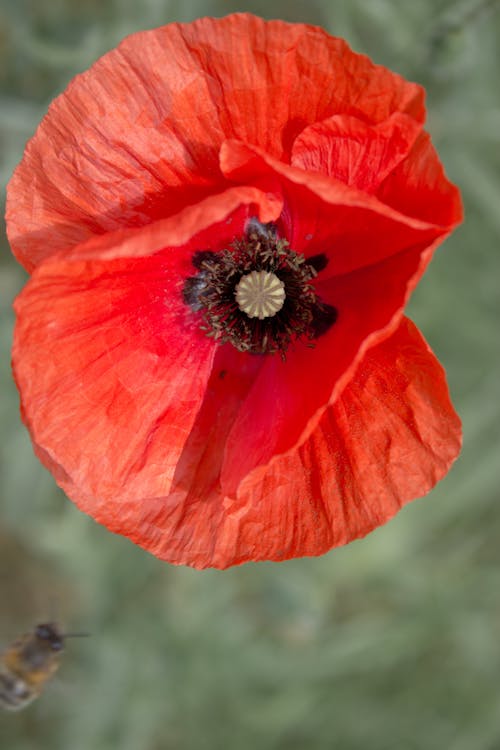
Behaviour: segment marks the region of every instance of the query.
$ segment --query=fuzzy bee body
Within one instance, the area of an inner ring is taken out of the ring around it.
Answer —
[[[61,655],[64,648],[64,636],[59,630],[55,623],[37,625],[31,633],[23,635],[9,646],[2,655],[0,661],[0,705],[9,710],[21,710],[39,696],[45,685],[55,673],[59,667]]]

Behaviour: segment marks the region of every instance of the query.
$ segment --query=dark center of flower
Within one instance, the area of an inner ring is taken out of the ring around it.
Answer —
[[[337,319],[337,309],[318,300],[312,281],[327,264],[326,256],[318,255],[308,259],[290,249],[287,240],[278,237],[274,225],[263,225],[252,219],[243,238],[234,241],[230,248],[219,252],[199,251],[193,257],[193,264],[198,270],[197,274],[184,280],[183,299],[200,317],[200,328],[221,343],[231,343],[238,351],[262,354],[280,352],[283,357],[293,339],[312,341],[327,330]]]

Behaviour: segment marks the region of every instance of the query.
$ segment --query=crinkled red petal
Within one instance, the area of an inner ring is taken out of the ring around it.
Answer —
[[[222,19],[205,18],[188,25],[174,24],[131,36],[93,65],[90,70],[76,77],[65,92],[53,102],[16,171],[9,186],[7,213],[9,235],[14,253],[29,271],[47,256],[80,243],[94,235],[143,225],[174,214],[223,188],[224,179],[218,168],[218,152],[224,139],[237,138],[262,148],[278,159],[289,160],[295,137],[308,126],[337,114],[360,117],[367,123],[381,123],[395,112],[404,112],[420,123],[424,120],[423,89],[352,51],[344,41],[330,37],[323,30],[305,25],[263,20],[247,14],[235,14]]]
[[[277,221],[283,210],[283,198],[280,187],[277,182],[275,193],[268,190],[265,193],[257,187],[247,186],[230,187],[224,191],[206,198],[197,204],[187,207],[175,215],[134,230],[119,230],[95,237],[61,254],[60,257],[70,260],[107,260],[105,259],[143,257],[154,254],[166,247],[189,246],[193,252],[200,249],[208,249],[202,244],[214,240],[217,247],[227,246],[235,237],[239,237],[244,233],[245,223],[251,217],[256,217],[263,223]],[[210,232],[206,238],[202,233],[206,230]],[[219,237],[223,245],[217,242]]]
[[[176,226],[167,220],[140,230],[118,233],[113,240],[122,248],[112,251],[110,235],[101,238],[103,258],[99,257],[98,241],[92,241],[89,258],[86,247],[74,252],[71,261],[65,253],[40,265],[16,302],[17,321],[12,361],[21,396],[24,417],[41,458],[55,473],[100,499],[92,510],[99,520],[120,512],[106,500],[120,496],[141,497],[153,486],[155,492],[168,492],[179,459],[205,395],[217,344],[201,332],[198,319],[182,299],[183,280],[197,272],[192,263],[193,251],[203,249],[219,250],[243,233],[246,220],[258,209],[248,193],[249,203],[228,214],[228,196],[223,194],[220,221],[205,231],[193,233],[200,217],[200,206],[193,209],[190,241],[177,248],[174,243],[188,231],[187,217]],[[134,257],[140,252],[155,252],[154,256]],[[213,206],[209,205],[208,218],[217,214]]]
[[[299,343],[287,350],[285,362],[277,357],[267,357],[256,373],[247,395],[239,405],[228,439],[221,474],[221,482],[224,493],[233,494],[245,475],[260,465],[268,463],[274,455],[286,452],[294,445],[302,443],[316,426],[328,404],[333,402],[351,377],[357,364],[368,348],[387,337],[397,324],[410,294],[431,258],[434,247],[415,246],[378,264],[316,284],[316,289],[322,302],[332,305],[337,310],[337,320],[326,333],[315,340],[313,349]]]
[[[84,487],[97,498],[95,507],[88,509],[98,520],[120,512],[115,504],[117,486],[125,496],[141,496],[150,483],[162,486],[168,493],[177,461],[204,396],[216,345],[186,323],[186,307],[180,295],[171,293],[181,269],[186,274],[191,258],[169,253],[144,260],[126,261],[55,263],[43,264],[16,303],[18,317],[13,354],[15,375],[22,397],[24,416],[34,441],[61,467],[75,485]]]
[[[207,441],[200,465],[194,466],[186,455],[182,456],[169,495],[133,495],[118,490],[105,506],[90,493],[88,483],[75,484],[59,476],[58,480],[76,503],[115,532],[123,534],[162,559],[178,564],[220,568],[255,560],[282,560],[296,556],[317,555],[364,535],[391,518],[405,503],[428,492],[447,471],[460,450],[461,424],[450,402],[443,370],[414,325],[405,319],[390,337],[368,351],[343,392],[326,411],[305,442],[248,475],[241,484],[235,497],[222,494],[215,477],[210,477],[210,464],[221,444]],[[212,415],[217,416],[218,393],[213,390]],[[233,350],[230,356],[237,360],[241,356]],[[217,371],[218,384],[226,379]],[[253,377],[251,370],[242,377]]]
[[[223,144],[221,151],[221,168],[233,182],[258,186],[262,191],[279,192],[283,195],[284,206],[280,221],[283,233],[294,250],[308,256],[322,253],[328,257],[329,263],[321,275],[323,279],[377,263],[409,247],[431,245],[440,236],[442,240],[462,218],[461,204],[457,188],[446,180],[441,170],[441,181],[428,192],[429,206],[433,206],[436,219],[441,219],[446,213],[447,223],[432,222],[432,212],[430,207],[425,221],[399,212],[372,195],[322,174],[306,172],[279,162],[255,148],[241,142],[229,141]]]
[[[291,164],[307,171],[323,173],[346,184],[367,192],[372,193],[389,174],[408,154],[422,128],[421,124],[405,114],[397,112],[382,122],[372,125],[352,116],[337,115],[308,127],[296,139],[293,146]]]
[[[417,139],[409,153],[407,158],[398,164],[380,185],[376,193],[379,200],[410,217],[415,217],[444,226],[455,226],[463,220],[463,211],[459,189],[447,180],[441,163],[428,133],[422,132]]]
[[[461,444],[461,425],[450,401],[443,369],[414,325],[405,318],[392,336],[368,351],[341,395],[324,413],[318,425],[303,444],[249,474],[238,488],[237,499],[225,499],[225,511],[211,563],[220,566],[259,559],[281,560],[296,556],[317,555],[364,535],[388,520],[407,502],[428,492],[446,473],[459,452]],[[196,564],[205,565],[208,561],[200,556]]]

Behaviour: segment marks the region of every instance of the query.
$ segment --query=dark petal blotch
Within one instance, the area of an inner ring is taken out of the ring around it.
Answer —
[[[328,260],[327,256],[323,253],[319,253],[319,254],[309,257],[306,261],[308,265],[312,267],[315,271],[319,273],[321,271],[325,269],[328,264]]]
[[[331,305],[322,302],[318,300],[313,308],[312,315],[312,319],[310,327],[315,339],[327,332],[331,326],[335,323],[338,318],[338,312],[336,308]]]

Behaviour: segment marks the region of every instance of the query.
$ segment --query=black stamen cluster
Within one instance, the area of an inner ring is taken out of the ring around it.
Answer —
[[[290,249],[286,240],[278,237],[274,225],[263,225],[252,219],[245,236],[233,243],[230,248],[216,253],[208,250],[195,252],[192,263],[198,271],[196,275],[186,279],[183,288],[184,301],[202,316],[201,329],[221,343],[231,343],[239,351],[260,354],[280,352],[282,357],[293,339],[304,339],[311,340],[324,333],[337,317],[335,309],[317,300],[312,281],[317,274],[315,258],[308,262],[305,257]],[[252,271],[266,271],[274,274],[284,283],[285,299],[283,306],[275,315],[263,319],[251,318],[239,308],[235,298],[235,289],[241,278]]]

